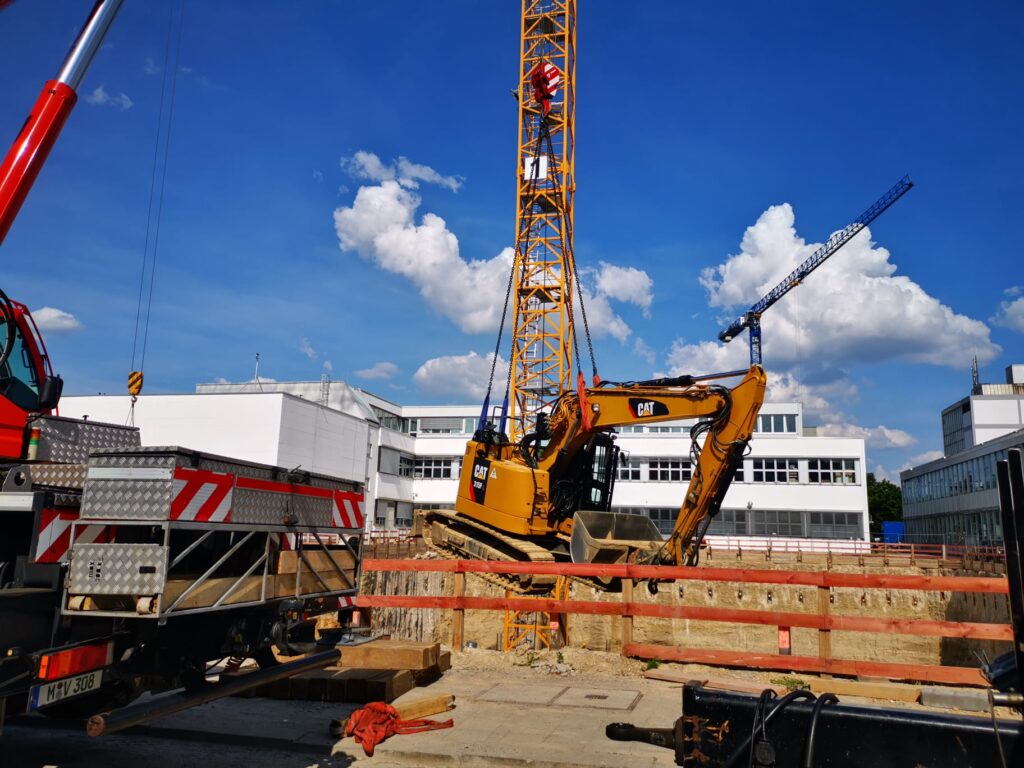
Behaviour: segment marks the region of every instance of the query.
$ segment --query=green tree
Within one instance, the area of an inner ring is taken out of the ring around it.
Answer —
[[[899,521],[903,519],[901,488],[888,480],[877,481],[873,473],[867,473],[867,493],[871,533],[880,535],[883,521]]]

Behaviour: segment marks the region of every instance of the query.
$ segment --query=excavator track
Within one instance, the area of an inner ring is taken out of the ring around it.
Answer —
[[[424,541],[431,550],[449,559],[470,559],[494,561],[547,563],[556,561],[553,553],[533,542],[508,536],[484,524],[450,510],[426,510],[417,513],[423,517],[422,531]],[[549,593],[554,588],[557,577],[553,575],[505,574],[480,573],[481,578],[519,594]]]

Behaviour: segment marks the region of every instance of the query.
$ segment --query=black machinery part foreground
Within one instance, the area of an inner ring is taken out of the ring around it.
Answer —
[[[737,766],[767,768],[862,768],[984,768],[1024,766],[1024,723],[1019,719],[1011,720],[957,715],[900,708],[853,706],[840,703],[833,694],[824,693],[819,697],[801,689],[777,698],[770,689],[759,697],[704,689],[695,683],[682,688],[682,715],[671,728],[645,728],[617,722],[606,726],[606,736],[612,740],[644,742],[674,750],[676,765],[727,768]],[[1011,621],[1014,635],[1013,650],[998,664],[989,665],[983,671],[1000,692],[990,691],[990,703],[1022,709],[1024,689],[1024,451],[1011,449],[1007,459],[997,463],[998,490],[1005,547]]]
[[[696,685],[685,685],[682,692],[682,715],[672,728],[642,728],[618,722],[606,727],[606,735],[613,740],[646,742],[674,750],[677,766],[775,766],[779,768],[800,768],[807,765],[835,768],[871,766],[875,768],[985,768],[1024,765],[1024,727],[1019,720],[999,720],[998,733],[1006,759],[1003,764],[991,720],[982,717],[950,715],[916,710],[837,704],[819,706],[812,693],[802,691],[764,703],[756,696],[708,690]],[[764,729],[759,726],[753,739],[755,718],[766,722]],[[773,708],[785,702],[773,715]]]

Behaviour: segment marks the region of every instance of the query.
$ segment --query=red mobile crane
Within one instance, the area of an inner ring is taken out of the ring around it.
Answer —
[[[124,0],[97,0],[85,25],[73,44],[58,75],[46,82],[15,141],[0,166],[0,246],[4,240],[71,112],[77,100],[77,90]],[[0,355],[0,458],[22,458],[28,450],[25,428],[29,413],[49,414],[57,406],[62,390],[62,380],[54,374],[42,337],[27,307],[0,292],[0,322],[3,326]]]
[[[279,666],[271,650],[290,656],[315,651],[315,616],[352,606],[358,580],[359,540],[363,525],[361,482],[250,463],[175,447],[141,448],[137,429],[52,416],[62,389],[28,308],[0,293],[0,716],[26,708],[58,717],[95,714],[127,703],[142,692],[186,687],[179,695],[93,717],[87,730],[94,736],[252,686],[337,661],[340,652],[331,648]],[[98,0],[56,78],[47,82],[0,169],[0,243],[7,233],[77,100],[76,90],[124,0]],[[268,667],[231,684],[206,686],[204,673],[212,661],[228,657],[255,657]]]

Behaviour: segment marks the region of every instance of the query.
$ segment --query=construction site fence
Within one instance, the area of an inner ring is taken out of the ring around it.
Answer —
[[[427,608],[453,610],[452,648],[462,649],[465,610],[510,611],[539,611],[560,615],[581,614],[621,616],[621,651],[626,657],[832,675],[865,676],[937,683],[985,686],[985,680],[977,668],[832,658],[831,633],[835,631],[881,633],[948,638],[1013,641],[1010,624],[840,615],[832,614],[833,589],[900,590],[1008,595],[1008,581],[1002,576],[943,576],[835,573],[828,571],[792,571],[706,567],[702,568],[621,564],[535,563],[462,560],[387,560],[371,559],[362,561],[363,572],[444,572],[454,574],[453,595],[359,595],[356,606],[363,608]],[[777,627],[781,641],[794,627],[814,629],[818,631],[818,654],[809,656],[669,646],[632,642],[633,619],[646,617],[749,624]],[[792,612],[675,605],[634,600],[636,581],[683,581],[742,583],[812,587],[818,592],[815,612]],[[481,597],[465,595],[465,577],[465,573],[521,574],[616,578],[623,581],[620,601],[559,600],[532,596]]]

